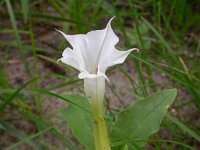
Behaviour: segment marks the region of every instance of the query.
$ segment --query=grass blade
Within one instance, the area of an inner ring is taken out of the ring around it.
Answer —
[[[192,130],[189,128],[184,124],[176,118],[171,115],[168,113],[166,115],[168,119],[174,123],[184,131],[184,132],[188,133],[188,134],[199,142],[200,142],[200,136]]]
[[[29,0],[21,0],[22,11],[25,24],[26,23],[28,22],[29,7]]]
[[[13,149],[22,144],[37,137],[41,135],[42,134],[43,134],[52,129],[52,127],[49,127],[45,129],[40,131],[39,132],[27,137],[26,137],[20,141],[14,144],[13,144],[10,146],[6,148],[5,149],[5,150],[9,150]]]
[[[37,117],[33,114],[26,112],[22,112],[22,116],[28,120],[33,122],[42,128],[48,128],[51,127],[47,124],[49,123],[47,123],[41,119]],[[61,135],[63,134],[61,134],[54,128],[53,127],[50,131],[51,133],[59,139],[67,146],[68,146],[69,150],[78,150],[78,148],[70,143],[66,138]]]
[[[24,134],[21,130],[20,132],[19,130],[14,128],[9,125],[11,124],[3,121],[1,121],[0,124],[1,125],[0,128],[6,131],[11,133],[12,134],[17,138],[21,140],[26,139],[24,142],[25,142],[37,150],[42,150],[42,146],[38,143],[37,143],[31,139],[27,139],[28,135]],[[12,145],[11,146],[12,148]]]
[[[0,112],[4,110],[2,109],[4,109],[6,105],[10,104],[13,100],[20,92],[22,90],[28,85],[38,79],[38,77],[34,77],[36,78],[33,78],[24,84],[13,93],[4,103],[0,105]]]
[[[29,75],[31,75],[31,74],[28,64],[26,57],[25,59],[25,54],[23,49],[20,37],[18,30],[17,25],[13,11],[10,1],[11,0],[6,0],[6,3],[7,7],[11,22],[13,28],[15,32],[15,36],[18,47],[20,52],[21,58],[24,64],[26,70]]]

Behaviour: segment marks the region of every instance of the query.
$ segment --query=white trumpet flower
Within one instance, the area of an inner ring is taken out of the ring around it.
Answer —
[[[120,51],[115,48],[115,45],[118,43],[119,39],[113,31],[111,27],[111,22],[113,18],[108,22],[108,23],[105,29],[92,31],[85,34],[68,35],[62,32],[63,31],[56,30],[59,32],[65,37],[70,44],[72,46],[73,50],[70,48],[66,48],[63,53],[61,58],[57,61],[61,61],[66,64],[71,66],[76,69],[80,71],[80,74],[77,76],[81,79],[90,78],[94,78],[98,77],[103,76],[107,79],[108,79],[105,74],[107,68],[114,65],[123,63],[126,58],[130,52],[134,50],[139,50],[136,48],[130,49],[126,51]]]
[[[71,45],[73,49],[69,48],[66,48],[63,53],[61,58],[57,61],[61,61],[66,64],[71,66],[76,69],[80,71],[78,76],[80,79],[84,79],[84,90],[91,107],[92,112],[94,120],[94,132],[95,144],[96,150],[111,150],[107,133],[106,126],[103,116],[103,102],[105,90],[105,79],[109,80],[105,74],[108,67],[118,64],[123,63],[130,52],[134,50],[139,50],[135,48],[125,51],[120,51],[115,48],[115,45],[118,43],[119,39],[113,31],[111,27],[111,22],[113,17],[108,23],[105,29],[101,30],[97,30],[89,32],[86,34],[68,35],[58,30],[67,40]]]

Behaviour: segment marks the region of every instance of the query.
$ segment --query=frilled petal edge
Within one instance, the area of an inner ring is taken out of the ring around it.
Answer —
[[[127,57],[131,52],[135,50],[136,51],[138,52],[139,50],[136,48],[132,48],[134,49],[130,49],[126,51],[120,51],[116,49],[113,50],[112,53],[105,58],[103,58],[105,59],[101,61],[98,68],[99,68],[98,71],[104,73],[105,73],[107,68],[111,66],[115,66],[114,65],[123,63]]]
[[[62,56],[63,57],[57,60],[60,61],[71,66],[72,67],[80,71],[81,71],[85,70],[81,67],[81,64],[80,59],[79,61],[74,53],[74,51],[69,48],[67,48],[63,51]]]

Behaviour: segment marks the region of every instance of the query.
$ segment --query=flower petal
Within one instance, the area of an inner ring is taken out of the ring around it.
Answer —
[[[103,59],[106,55],[110,54],[114,46],[118,43],[119,39],[113,31],[111,27],[111,22],[113,18],[108,22],[108,23],[106,28],[102,30],[98,30],[89,32],[86,34],[86,41],[89,55],[88,53],[88,55],[91,61],[92,68],[91,66],[91,68],[95,71],[96,71],[98,66],[99,62],[103,60]]]
[[[110,54],[111,53],[113,48],[117,43],[119,40],[118,38],[113,31],[111,27],[111,22],[113,18],[108,22],[108,23],[106,28],[102,30],[97,30],[89,32],[86,34],[68,35],[62,32],[63,31],[56,30],[59,32],[66,38],[73,48],[74,51],[76,52],[80,59],[82,59],[83,65],[85,69],[88,72],[92,74],[96,74],[98,70],[98,65],[100,61],[102,61],[105,56]]]
[[[104,73],[105,73],[107,68],[114,65],[123,63],[124,62],[126,58],[130,53],[131,52],[135,50],[138,51],[138,49],[136,48],[130,49],[126,51],[120,51],[114,48],[114,49],[111,53],[110,55],[109,55],[105,58],[104,59],[99,65],[99,72]]]
[[[68,35],[61,31],[56,29],[56,31],[60,32],[70,44],[73,48],[83,49],[81,48],[85,47],[84,41],[85,39],[85,34],[80,34],[72,35]]]
[[[80,80],[81,79],[90,78],[94,78],[99,77],[104,75],[93,74],[86,72],[81,72],[81,74],[80,72],[78,76]]]
[[[108,22],[108,23],[105,29],[101,30],[97,30],[89,32],[86,34],[68,35],[62,32],[63,31],[56,30],[59,32],[66,38],[73,48],[73,50],[67,51],[66,50],[63,52],[63,56],[60,60],[65,63],[77,69],[82,73],[78,74],[80,79],[87,78],[95,78],[100,76],[104,76],[108,81],[108,79],[105,74],[107,68],[114,65],[118,64],[123,63],[126,58],[131,51],[134,50],[138,50],[136,49],[131,49],[127,51],[119,51],[115,49],[115,45],[118,43],[119,39],[113,31],[111,27],[111,22],[113,18]]]
[[[89,51],[87,45],[86,40],[86,36],[85,34],[69,35],[68,35],[61,31],[57,30],[59,32],[64,36],[73,48],[74,51],[81,61],[82,63],[82,65],[85,69],[86,70],[90,72],[91,72],[92,68],[91,67],[92,64],[94,64],[92,61],[92,57],[90,53],[87,51]]]
[[[114,66],[112,65],[120,64],[124,62],[126,58],[130,53],[131,51],[132,53],[133,49],[130,49],[126,51],[120,51],[116,49],[114,51],[113,50],[109,59],[110,61],[109,66]]]
[[[108,78],[104,73],[98,72],[98,74],[91,74],[85,71],[80,73],[79,73],[78,77],[80,78],[78,79],[84,79],[88,78],[92,79],[100,77],[104,77],[108,82],[110,80]]]
[[[59,60],[66,64],[71,66],[76,69],[80,71],[83,71],[83,69],[80,64],[82,62],[79,61],[74,53],[74,51],[69,48],[66,48],[63,52],[62,56],[64,56],[60,59]]]

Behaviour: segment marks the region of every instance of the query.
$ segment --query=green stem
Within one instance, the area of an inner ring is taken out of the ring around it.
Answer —
[[[103,115],[103,100],[99,101],[99,100],[91,103],[92,111],[94,119],[94,132],[95,144],[96,150],[111,150],[110,145],[109,147],[109,142],[107,130],[105,122]]]
[[[89,102],[90,103],[94,121],[94,137],[96,150],[111,150],[110,145],[109,147],[109,142],[107,130],[103,115],[103,105],[105,89],[105,78],[103,77],[98,77],[96,78],[91,78],[93,79],[87,78],[85,78],[84,81],[84,90],[87,98]]]

